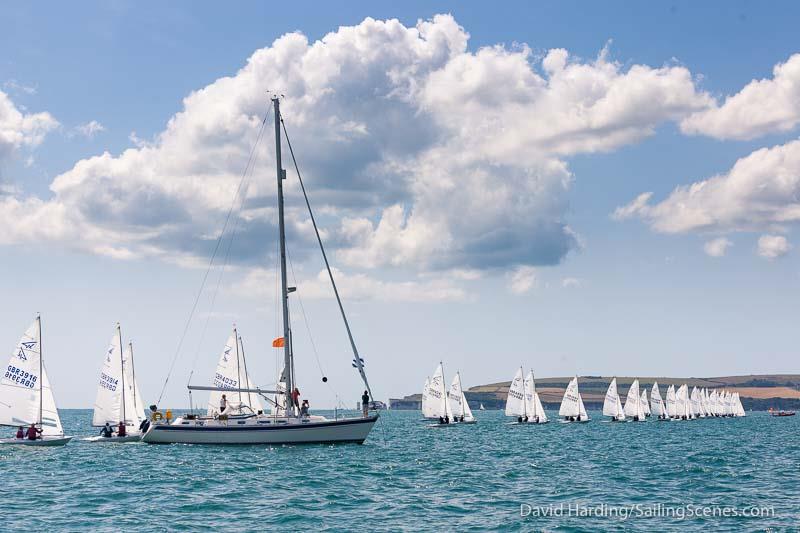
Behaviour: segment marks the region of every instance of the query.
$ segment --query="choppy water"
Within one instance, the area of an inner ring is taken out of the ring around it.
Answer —
[[[260,530],[281,528],[285,530],[556,530],[561,531],[626,530],[659,531],[707,528],[715,530],[790,530],[800,525],[800,417],[774,418],[755,412],[743,419],[714,419],[689,422],[603,423],[599,412],[589,424],[506,425],[501,412],[479,412],[477,425],[437,429],[427,429],[418,412],[386,412],[365,445],[260,446],[230,447],[131,444],[95,445],[74,441],[64,448],[0,448],[0,529],[95,530]],[[774,506],[774,516],[762,518],[728,517],[678,517],[682,506]],[[639,505],[630,517],[535,516],[534,506],[571,506],[598,509],[598,505]],[[90,435],[90,411],[61,411],[68,434]],[[672,516],[641,517],[657,504],[672,506]],[[531,516],[521,517],[521,503],[531,505]]]

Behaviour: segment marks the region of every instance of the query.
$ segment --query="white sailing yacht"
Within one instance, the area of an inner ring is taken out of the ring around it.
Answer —
[[[243,392],[243,389],[250,391],[256,388],[248,372],[241,338],[235,326],[220,356],[213,380],[213,384],[216,389],[210,392],[207,408],[207,416],[220,416],[220,403],[224,393],[226,397],[227,405],[224,416],[245,416],[263,411],[259,395],[252,392]]]
[[[470,409],[461,384],[460,372],[457,372],[453,379],[450,389],[448,392],[449,407],[454,419],[460,423],[473,424],[477,422]]]
[[[559,411],[559,416],[563,417],[561,422],[588,422],[590,419],[587,413],[581,396],[579,392],[577,375],[569,383],[565,391]]]
[[[626,421],[626,416],[623,408],[618,394],[616,377],[614,377],[608,387],[603,406],[603,415],[611,417],[611,421]]]
[[[657,382],[654,382],[651,390],[650,399],[652,406],[652,414],[655,415],[658,420],[669,420],[665,404],[661,396]]]
[[[524,369],[520,367],[514,377],[509,387],[505,411],[506,416],[516,417],[514,424],[543,424],[549,421],[545,412],[538,394],[535,389],[535,383],[532,371],[523,379]]]
[[[65,436],[53,394],[44,365],[41,338],[41,320],[39,315],[23,335],[11,356],[4,375],[0,381],[0,425],[17,428],[22,427],[24,433],[33,424],[39,436],[36,440],[9,438],[0,440],[0,444],[35,446],[59,446],[67,444],[73,437]]]
[[[116,328],[103,359],[93,412],[92,427],[102,427],[109,424],[115,431],[124,420],[126,435],[122,436],[117,435],[112,437],[94,436],[84,439],[90,442],[135,442],[141,439],[140,423],[146,418],[140,393],[138,391],[133,364],[132,344],[124,351],[120,325],[117,323]]]
[[[627,416],[633,421],[645,421],[645,413],[640,392],[639,383],[638,379],[635,379],[629,387],[624,408],[626,416]]]
[[[364,442],[378,419],[378,414],[363,417],[339,418],[330,419],[320,416],[304,416],[293,409],[286,411],[284,416],[258,413],[232,419],[225,417],[202,417],[194,415],[180,416],[170,423],[164,420],[154,421],[142,438],[145,443],[241,444],[280,444]],[[282,150],[281,129],[286,130],[280,111],[280,98],[276,96],[272,99],[274,114],[280,277],[283,336],[275,341],[272,346],[282,347],[284,352],[284,366],[285,390],[267,390],[239,387],[236,392],[270,395],[283,393],[287,399],[285,405],[293,405],[291,395],[298,383],[298,377],[295,373],[294,357],[289,307],[289,296],[298,289],[288,285],[283,181],[288,178],[282,164]],[[374,398],[364,370],[364,361],[358,352],[322,241],[318,227],[288,137],[287,141],[312,225],[315,233],[353,354],[353,365],[359,372],[369,397]],[[228,391],[221,387],[190,386],[190,390]]]
[[[695,418],[705,418],[705,414],[702,409],[700,392],[696,386],[692,388],[690,397],[690,401],[693,414]]]

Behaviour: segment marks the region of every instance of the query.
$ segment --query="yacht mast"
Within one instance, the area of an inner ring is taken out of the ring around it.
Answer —
[[[291,347],[291,335],[289,323],[288,296],[289,292],[287,283],[285,230],[284,213],[284,199],[282,182],[285,178],[285,171],[282,167],[281,150],[281,132],[280,127],[281,121],[279,96],[274,96],[272,100],[274,107],[275,133],[278,205],[280,253],[281,287],[281,297],[283,321],[284,355],[284,365],[286,376],[286,405],[291,407],[291,411],[294,415],[294,407],[292,401],[292,392],[295,386],[294,379],[294,368]]]

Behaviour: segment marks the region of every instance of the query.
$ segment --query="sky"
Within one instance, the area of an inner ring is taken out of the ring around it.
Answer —
[[[800,54],[795,25],[800,7],[790,2],[678,2],[655,4],[376,2],[260,4],[113,2],[10,4],[0,7],[0,338],[9,355],[37,312],[42,316],[44,358],[60,408],[91,408],[104,354],[117,322],[135,347],[136,375],[147,401],[182,409],[190,404],[185,384],[208,384],[234,322],[242,336],[253,382],[273,386],[281,355],[270,344],[281,333],[275,286],[276,215],[274,143],[270,96],[281,93],[283,117],[327,247],[374,394],[380,400],[417,392],[440,360],[448,377],[459,370],[466,386],[509,380],[520,364],[542,377],[563,375],[700,376],[797,372],[796,299],[800,284],[795,228],[800,215]],[[354,405],[362,390],[291,162],[285,153],[290,283],[298,287],[291,304],[299,387],[312,406]],[[210,261],[218,238],[221,252]]]

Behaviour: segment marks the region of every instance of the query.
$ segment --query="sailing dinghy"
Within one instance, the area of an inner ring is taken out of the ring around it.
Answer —
[[[22,426],[24,431],[34,424],[40,436],[36,440],[9,438],[0,440],[1,445],[42,446],[63,446],[71,440],[72,436],[65,436],[52,391],[44,365],[41,338],[41,320],[38,316],[21,338],[6,367],[6,371],[0,382],[0,425],[18,428]]]
[[[146,418],[141,397],[135,379],[135,373],[133,369],[133,358],[132,343],[124,352],[120,325],[118,323],[108,349],[104,355],[97,391],[92,420],[92,427],[102,427],[108,424],[115,429],[119,427],[119,423],[124,421],[127,435],[106,437],[98,435],[83,439],[89,442],[108,443],[135,442],[141,440],[140,424]]]
[[[661,421],[665,420],[669,420],[665,404],[661,396],[657,382],[654,382],[651,390],[650,399],[652,406],[652,414],[656,416],[657,419]]]
[[[643,387],[641,391],[641,401],[643,408],[645,417],[650,417],[652,413],[651,412],[651,408],[647,398],[646,388]]]
[[[565,391],[559,411],[559,416],[563,417],[561,422],[588,422],[590,419],[586,412],[584,404],[578,388],[578,381],[576,376],[569,383]]]
[[[427,408],[423,407],[423,412],[430,416],[430,418],[438,420],[438,423],[430,424],[427,427],[447,427],[455,424],[456,420],[452,412],[445,385],[443,370],[443,364],[440,362],[435,371],[428,382],[427,395]]]
[[[247,366],[241,337],[235,326],[221,354],[214,374],[213,383],[216,390],[211,391],[207,406],[207,416],[220,416],[220,404],[223,394],[226,396],[227,404],[224,414],[229,417],[251,415],[263,410],[258,394],[249,392],[256,388],[247,371]],[[244,388],[247,392],[242,392]]]
[[[535,389],[535,383],[532,370],[523,380],[523,368],[520,367],[514,377],[509,387],[505,411],[506,416],[511,416],[516,417],[516,421],[511,424],[543,424],[549,421],[545,412],[538,394]]]
[[[282,417],[261,412],[239,417],[185,415],[171,422],[163,420],[153,422],[141,439],[148,443],[231,444],[288,444],[364,442],[378,419],[378,414],[356,417],[339,417],[305,416],[294,409],[287,409]],[[278,225],[280,290],[283,336],[273,341],[273,347],[284,348],[284,390],[265,390],[240,384],[236,389],[237,393],[271,394],[285,394],[287,407],[293,405],[291,394],[299,384],[295,369],[289,305],[290,294],[297,290],[288,283],[283,181],[288,177],[282,165],[282,130],[287,131],[280,111],[280,97],[272,98],[274,113],[275,148],[277,192],[277,217]],[[353,365],[359,373],[369,397],[374,398],[364,370],[364,360],[358,352],[322,241],[321,237],[291,145],[287,137],[287,142],[311,222],[315,233],[353,354]],[[228,388],[188,385],[189,390],[205,390],[227,393]],[[266,122],[265,116],[257,139],[261,138]]]
[[[448,396],[450,411],[453,415],[454,419],[460,423],[473,424],[477,422],[472,413],[464,393],[461,383],[460,372],[457,372],[451,384]]]
[[[638,379],[634,379],[628,391],[624,408],[626,416],[630,418],[633,421],[638,422],[645,421],[645,413],[640,392],[639,383]]]
[[[619,397],[616,378],[613,378],[607,390],[603,407],[603,415],[611,417],[611,421],[616,422],[626,421],[626,416]]]

